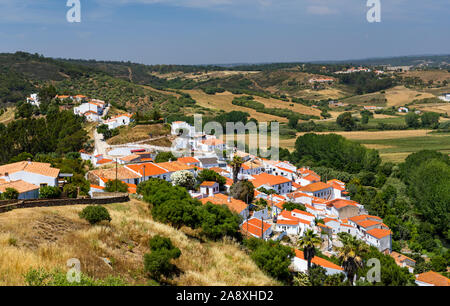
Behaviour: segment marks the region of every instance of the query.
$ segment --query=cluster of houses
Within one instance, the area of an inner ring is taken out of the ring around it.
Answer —
[[[33,162],[29,160],[0,166],[0,193],[4,193],[9,189],[14,189],[19,192],[18,199],[22,200],[31,199],[35,199],[39,197],[39,191],[42,186],[59,186],[65,178],[60,172],[60,169],[54,168],[48,163]]]
[[[450,93],[446,93],[440,96],[439,95],[439,99],[446,102],[450,102]]]
[[[312,230],[329,243],[327,253],[334,254],[332,246],[339,246],[337,234],[346,233],[360,239],[393,257],[397,264],[413,271],[416,262],[410,258],[392,251],[392,232],[380,217],[369,215],[362,205],[350,199],[345,183],[335,179],[324,182],[319,174],[306,167],[299,168],[286,161],[270,160],[235,150],[231,157],[235,155],[240,156],[243,162],[238,176],[238,180],[247,180],[255,186],[253,202],[237,200],[228,195],[233,184],[233,169],[224,159],[214,155],[214,151],[226,149],[226,145],[212,136],[199,133],[185,122],[174,122],[172,133],[179,134],[179,128],[186,130],[186,137],[182,138],[190,144],[192,148],[197,148],[208,155],[185,156],[173,161],[159,163],[153,162],[156,154],[143,149],[137,149],[115,160],[107,159],[101,155],[93,156],[81,151],[81,158],[91,160],[96,168],[88,172],[86,176],[90,183],[90,195],[104,192],[108,181],[119,180],[127,184],[129,194],[137,193],[137,185],[154,177],[171,182],[174,172],[187,171],[197,177],[202,170],[207,169],[214,171],[225,179],[225,186],[220,186],[216,181],[203,181],[197,191],[189,191],[192,197],[198,199],[204,204],[209,202],[218,205],[225,205],[242,217],[241,230],[244,236],[278,240],[286,236],[296,239],[308,230]],[[33,162],[31,160],[0,166],[0,194],[12,187],[19,192],[19,199],[29,199],[38,198],[40,188],[44,186],[61,186],[64,176],[59,169],[52,168],[50,164]],[[323,258],[315,257],[313,263],[322,266],[328,274],[345,273],[341,267]],[[297,249],[291,265],[295,271],[306,271],[307,263],[302,252]],[[291,203],[300,204],[297,209],[289,210],[285,208]],[[114,167],[98,168],[106,163],[115,163]],[[416,279],[421,284],[427,284],[424,276]]]

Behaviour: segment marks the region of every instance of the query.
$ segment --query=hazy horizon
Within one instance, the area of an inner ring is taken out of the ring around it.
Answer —
[[[450,54],[450,17],[450,7],[447,0],[437,0],[425,2],[417,0],[381,0],[381,22],[369,23],[366,17],[368,9],[365,0],[163,0],[81,0],[81,23],[69,23],[66,19],[67,10],[66,1],[50,0],[37,1],[27,0],[0,0],[0,30],[1,52],[15,52],[19,50],[55,58],[88,59],[111,61],[128,61],[145,64],[222,65],[246,63],[328,62],[391,57]]]

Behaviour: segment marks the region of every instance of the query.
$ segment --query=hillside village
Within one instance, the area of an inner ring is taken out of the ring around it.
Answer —
[[[183,121],[174,121],[171,126],[171,135],[178,138],[173,149],[190,153],[177,159],[158,163],[154,161],[159,151],[140,144],[131,144],[100,153],[98,149],[102,140],[100,136],[96,138],[95,152],[91,153],[81,150],[80,158],[89,162],[96,168],[86,173],[86,178],[90,183],[90,197],[104,193],[108,182],[118,180],[128,185],[128,194],[136,194],[139,184],[155,178],[171,182],[177,173],[190,172],[196,179],[204,169],[214,171],[226,181],[222,189],[216,181],[203,181],[195,190],[189,190],[191,197],[200,200],[203,204],[210,203],[227,206],[231,211],[241,216],[241,231],[244,236],[267,240],[281,241],[289,246],[296,247],[295,242],[309,230],[321,237],[323,254],[330,256],[336,255],[335,249],[342,246],[337,234],[346,233],[376,248],[380,251],[393,257],[399,266],[408,268],[411,274],[416,262],[410,258],[392,251],[392,232],[379,216],[369,215],[364,206],[350,199],[344,182],[329,177],[325,182],[322,177],[307,167],[297,168],[288,161],[270,160],[239,151],[214,136],[195,131],[194,127]],[[47,164],[29,160],[0,166],[0,193],[13,189],[18,190],[18,200],[38,199],[40,188],[47,186],[63,188],[67,177],[72,174],[65,174]],[[75,96],[56,96],[62,100],[68,99],[78,104],[73,110],[74,114],[85,117],[87,121],[106,126],[111,130],[131,124],[132,114],[122,114],[106,119],[110,106],[106,102],[81,95]],[[248,181],[255,187],[253,201],[247,202],[230,197],[230,188],[238,181]],[[324,268],[329,275],[344,273],[344,269],[325,258],[314,257],[312,263]],[[296,272],[307,272],[307,261],[302,251],[295,249],[295,256],[292,260],[292,270]],[[424,280],[427,276],[417,275],[417,285],[429,285],[433,282]],[[39,106],[38,95],[31,95],[26,102]],[[233,175],[235,169],[231,162],[236,158],[240,161],[237,176]],[[223,151],[233,152],[229,157],[221,156]],[[286,204],[295,204],[297,208],[288,210]]]

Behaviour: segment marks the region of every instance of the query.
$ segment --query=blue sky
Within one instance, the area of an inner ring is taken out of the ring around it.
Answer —
[[[369,23],[366,19],[366,0],[81,0],[81,23],[67,23],[66,18],[66,0],[0,0],[0,52],[14,52],[18,50],[54,57],[132,61],[147,64],[210,64],[332,60],[424,54],[450,54],[450,0],[381,0],[381,23]]]

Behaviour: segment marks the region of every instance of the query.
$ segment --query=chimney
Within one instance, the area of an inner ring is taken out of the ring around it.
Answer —
[[[28,165],[29,164],[31,164],[31,158],[27,158]]]
[[[231,203],[231,196],[229,196],[228,199],[228,203]]]

